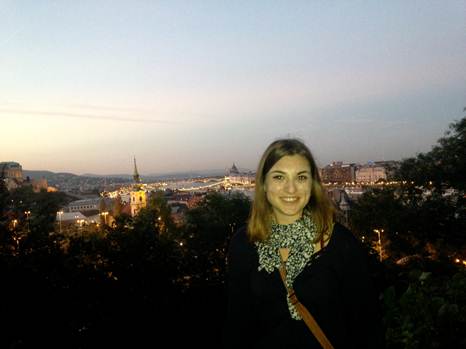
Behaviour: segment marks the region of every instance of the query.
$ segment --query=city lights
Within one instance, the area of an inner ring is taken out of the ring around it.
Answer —
[[[59,218],[59,231],[61,235],[62,232],[62,217],[64,212],[62,211],[58,211],[57,214]]]
[[[27,224],[27,231],[30,232],[30,223],[29,219],[31,214],[31,211],[27,210],[29,211],[24,211],[25,216],[26,214]]]
[[[384,229],[379,228],[381,229],[376,229],[372,230],[378,235],[378,242],[379,256],[379,260],[382,261],[383,259],[383,254],[382,245],[381,236],[384,231]]]
[[[107,211],[103,211],[105,212],[101,212],[100,215],[103,217],[104,221],[104,225],[107,225],[107,215],[110,213]]]

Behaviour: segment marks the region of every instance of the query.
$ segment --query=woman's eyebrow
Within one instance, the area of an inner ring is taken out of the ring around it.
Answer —
[[[270,171],[270,173],[273,173],[286,174],[286,172],[281,170],[272,170],[274,171]],[[296,174],[302,174],[304,173],[309,174],[312,172],[309,170],[304,170],[300,171]]]

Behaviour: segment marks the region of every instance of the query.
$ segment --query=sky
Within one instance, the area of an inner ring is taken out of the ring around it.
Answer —
[[[336,161],[363,163],[380,160],[400,160],[430,150],[453,122],[465,116],[466,96],[466,1],[298,1],[249,0],[225,1],[116,1],[45,1],[0,0],[0,161],[17,161],[24,169],[60,172],[107,174],[132,173],[135,155],[140,174],[161,174],[170,172],[229,168],[234,163],[241,169],[255,170],[258,160],[270,142],[283,137],[298,137],[308,145],[320,166]]]

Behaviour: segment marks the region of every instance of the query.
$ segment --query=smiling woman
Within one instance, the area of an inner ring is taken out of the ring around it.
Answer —
[[[224,334],[224,345],[228,348],[340,348],[344,347],[383,348],[383,337],[376,293],[369,275],[365,252],[357,239],[345,227],[333,222],[334,207],[322,186],[317,167],[311,153],[303,142],[293,139],[283,139],[274,142],[267,148],[259,164],[256,176],[255,196],[248,225],[238,230],[231,240],[228,256],[228,314]]]
[[[302,216],[303,209],[307,204],[309,200],[311,192],[311,172],[309,163],[307,159],[300,155],[294,155],[292,156],[286,156],[280,159],[270,170],[267,174],[264,187],[268,201],[272,208],[274,217],[278,224],[288,224],[293,222]]]
[[[259,164],[256,177],[255,197],[248,226],[248,230],[252,241],[259,241],[264,240],[270,235],[269,228],[271,223],[285,224],[291,223],[301,216],[305,209],[312,217],[318,228],[318,234],[315,241],[324,239],[324,234],[328,235],[332,225],[334,209],[333,205],[324,191],[321,182],[319,173],[314,159],[309,149],[300,141],[292,139],[274,141],[266,150]],[[292,209],[296,210],[293,216],[289,216]],[[284,213],[280,211],[286,209]]]

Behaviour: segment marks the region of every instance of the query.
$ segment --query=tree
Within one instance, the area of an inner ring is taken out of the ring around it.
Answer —
[[[466,172],[466,117],[463,117],[461,120],[450,124],[450,128],[443,137],[438,140],[438,144],[434,146],[430,152],[418,154],[417,157],[403,160],[395,175],[396,179],[411,182],[415,185],[421,185],[425,187],[432,186],[438,190],[447,187],[458,189],[464,193],[466,186],[466,182],[463,177]]]
[[[153,211],[155,215],[156,219],[156,224],[160,234],[173,233],[175,228],[175,225],[171,216],[171,209],[168,205],[168,203],[162,191],[157,191],[150,196],[148,205],[149,209]]]
[[[365,193],[361,197],[354,205],[350,213],[352,225],[355,231],[367,237],[370,242],[378,241],[378,236],[373,231],[383,229],[383,240],[384,248],[393,259],[415,254],[432,258],[451,257],[465,248],[466,239],[463,233],[466,228],[466,216],[464,190],[465,186],[464,175],[466,159],[466,117],[461,121],[451,124],[450,129],[431,151],[403,161],[396,173],[396,177],[403,183],[398,187],[394,187],[383,189],[372,189]],[[452,188],[456,191],[446,193],[445,188]]]
[[[386,288],[383,299],[385,306],[384,320],[387,329],[386,336],[388,348],[428,348],[461,347],[465,345],[463,330],[465,323],[465,275],[463,270],[455,274],[463,266],[453,263],[455,258],[461,261],[466,252],[466,235],[465,182],[464,178],[466,157],[466,118],[450,125],[450,129],[429,152],[402,161],[394,176],[403,184],[396,187],[386,188],[382,190],[374,189],[364,193],[351,209],[351,220],[354,230],[367,236],[369,241],[377,240],[374,230],[383,231],[383,246],[387,258],[384,262],[384,276]]]
[[[0,219],[4,217],[4,214],[7,208],[7,205],[9,194],[4,181],[1,177],[0,180]]]
[[[460,271],[449,277],[445,275],[434,277],[433,273],[417,270],[410,270],[405,277],[408,287],[398,292],[394,286],[387,288],[384,293],[385,323],[387,327],[387,348],[460,348],[466,345],[464,334],[464,329],[466,325],[466,275],[465,271]]]
[[[3,250],[4,248],[8,249],[7,245],[11,242],[11,237],[8,230],[9,220],[7,216],[7,212],[8,206],[7,208],[9,197],[9,193],[5,185],[3,178],[0,177],[0,250]]]
[[[234,193],[230,195],[223,195],[219,193],[209,193],[199,206],[188,211],[186,215],[186,224],[182,230],[182,235],[181,239],[187,244],[183,247],[188,251],[185,267],[186,271],[202,282],[222,282],[224,279],[224,275],[226,248],[232,235],[240,226],[245,224],[249,213],[250,205],[250,201],[245,195],[238,193]]]

